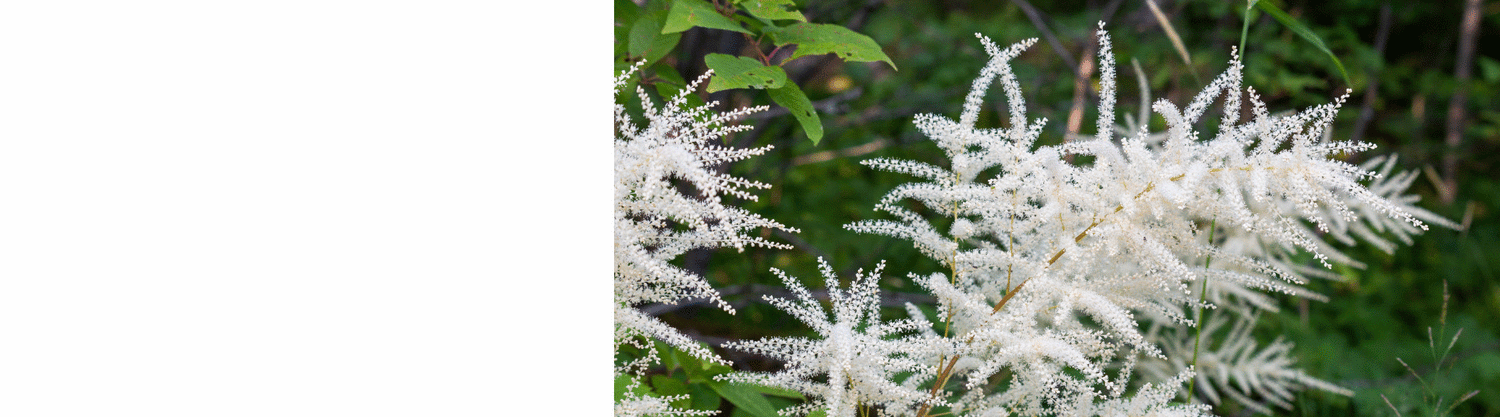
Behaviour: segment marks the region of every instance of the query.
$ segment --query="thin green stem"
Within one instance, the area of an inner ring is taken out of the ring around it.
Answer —
[[[1239,47],[1239,52],[1242,57],[1246,54],[1245,49],[1245,44],[1248,32],[1248,28],[1251,18],[1251,13],[1257,0],[1249,0],[1244,15],[1240,42]]]
[[[1192,364],[1195,372],[1198,372],[1197,367],[1203,327],[1204,325],[1203,321],[1202,306],[1206,298],[1206,284],[1209,276],[1204,275],[1200,286],[1200,299],[1195,313],[1197,322],[1193,357]],[[1194,397],[1197,377],[1195,376],[1190,382],[1190,387],[1188,393],[1188,401],[1192,401]],[[1211,222],[1209,238],[1209,244],[1213,245],[1214,237],[1216,229],[1216,215]],[[1205,264],[1205,268],[1208,268],[1212,261],[1211,253],[1207,258]]]

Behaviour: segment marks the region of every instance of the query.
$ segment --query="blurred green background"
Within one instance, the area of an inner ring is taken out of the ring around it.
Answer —
[[[1500,1],[1481,2],[1474,52],[1461,49],[1465,1],[1276,1],[1280,8],[1311,29],[1344,64],[1352,85],[1346,84],[1328,56],[1264,13],[1251,13],[1244,55],[1246,80],[1276,112],[1329,102],[1348,88],[1354,90],[1335,124],[1335,138],[1371,141],[1380,147],[1351,161],[1381,154],[1399,154],[1400,169],[1425,171],[1409,192],[1423,196],[1421,205],[1468,227],[1460,231],[1436,228],[1390,255],[1368,246],[1346,250],[1369,267],[1361,270],[1336,265],[1346,282],[1316,281],[1307,287],[1332,297],[1326,304],[1283,297],[1282,312],[1263,314],[1256,334],[1266,342],[1280,335],[1295,343],[1300,365],[1311,375],[1355,390],[1354,398],[1305,390],[1289,415],[1396,415],[1380,396],[1384,393],[1403,415],[1425,415],[1422,385],[1396,358],[1402,358],[1447,401],[1477,388],[1480,393],[1454,410],[1455,415],[1500,415],[1500,179],[1500,47]],[[981,33],[1003,46],[1031,37],[1043,38],[1014,62],[1031,117],[1049,119],[1042,144],[1062,141],[1076,101],[1081,100],[1083,134],[1093,133],[1096,76],[1078,83],[1077,66],[1091,54],[1097,22],[1107,21],[1119,67],[1119,116],[1139,112],[1139,90],[1131,59],[1144,69],[1151,96],[1183,104],[1226,67],[1231,48],[1240,42],[1245,2],[1159,0],[1160,10],[1187,49],[1189,66],[1145,1],[872,1],[796,3],[811,22],[839,24],[874,38],[900,70],[881,63],[846,63],[830,56],[801,58],[785,65],[789,78],[802,86],[818,108],[827,135],[815,146],[785,109],[776,107],[743,120],[756,128],[728,139],[735,147],[774,145],[772,152],[729,166],[732,174],[773,185],[754,201],[731,202],[802,231],[794,235],[766,232],[773,240],[795,244],[796,250],[696,251],[681,258],[682,264],[703,274],[740,312],[733,316],[704,304],[645,307],[705,342],[807,333],[801,324],[759,300],[783,288],[768,268],[776,267],[821,288],[815,257],[822,256],[847,278],[886,259],[885,296],[894,302],[931,300],[905,277],[943,270],[904,240],[847,232],[844,223],[881,216],[872,208],[885,192],[912,178],[870,170],[857,162],[874,157],[894,157],[938,163],[946,161],[934,145],[912,127],[912,115],[929,112],[956,118],[965,94],[987,58],[974,34]],[[753,56],[741,34],[697,28],[685,32],[677,48],[661,62],[690,80],[703,72],[705,53]],[[733,90],[701,95],[725,108],[772,103],[763,90]],[[1450,336],[1460,327],[1464,331],[1441,368],[1429,351],[1428,326],[1437,334],[1442,321]],[[991,91],[979,125],[999,128],[1005,102]],[[719,350],[740,369],[775,369],[761,358]],[[1251,414],[1231,403],[1215,410],[1224,415]],[[1455,69],[1460,59],[1469,61],[1467,80]],[[1443,315],[1444,282],[1452,296]]]

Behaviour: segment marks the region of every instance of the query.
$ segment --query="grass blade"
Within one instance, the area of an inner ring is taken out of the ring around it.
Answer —
[[[1339,59],[1329,50],[1322,40],[1308,28],[1270,2],[1264,1],[1256,1],[1255,6],[1270,15],[1276,20],[1329,56],[1337,68],[1346,85],[1352,85],[1346,70]]]
[[[1193,65],[1188,51],[1168,19],[1156,4],[1154,0],[1147,0],[1146,3],[1152,13],[1158,22],[1163,28],[1170,41],[1188,67],[1188,69],[1195,79],[1197,78],[1196,71],[1193,70]]]

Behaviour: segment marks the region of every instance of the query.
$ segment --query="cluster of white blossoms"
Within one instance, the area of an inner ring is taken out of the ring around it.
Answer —
[[[1413,198],[1401,195],[1411,178],[1361,185],[1380,175],[1332,157],[1374,148],[1367,143],[1330,141],[1325,133],[1345,97],[1300,112],[1271,115],[1252,89],[1245,89],[1252,107],[1248,120],[1241,120],[1241,64],[1236,54],[1228,69],[1183,108],[1161,99],[1150,107],[1166,121],[1166,132],[1115,136],[1115,65],[1108,34],[1099,30],[1100,98],[1096,135],[1054,146],[1035,146],[1045,120],[1028,120],[1024,99],[1009,62],[1036,41],[1031,39],[1003,49],[979,35],[991,59],[976,80],[957,121],[934,115],[917,115],[916,126],[948,154],[948,167],[908,160],[876,159],[864,162],[872,168],[913,175],[926,181],[897,186],[876,206],[896,219],[857,221],[847,229],[909,240],[923,253],[950,267],[949,272],[911,277],[937,297],[948,341],[933,344],[950,348],[916,378],[963,376],[949,405],[955,415],[1055,414],[1066,415],[1116,414],[1120,407],[1163,414],[1196,414],[1207,408],[1169,404],[1179,383],[1194,376],[1191,353],[1163,336],[1193,336],[1193,331],[1143,333],[1143,322],[1180,329],[1197,325],[1192,310],[1222,303],[1263,308],[1275,306],[1263,291],[1313,295],[1297,286],[1316,269],[1294,266],[1293,254],[1304,251],[1328,268],[1328,261],[1352,261],[1323,243],[1319,232],[1353,244],[1350,234],[1381,245],[1377,232],[1394,231],[1400,239],[1427,227],[1422,221],[1452,224],[1411,205]],[[1259,407],[1258,397],[1280,406],[1288,393],[1308,386],[1343,393],[1347,391],[1292,370],[1279,341],[1253,355],[1216,353],[1248,346],[1237,339],[1205,354],[1214,374],[1197,377],[1221,389],[1204,393],[1215,400],[1237,371],[1241,388],[1232,394]],[[976,128],[986,90],[998,78],[1010,109],[1007,129]],[[1125,395],[1140,358],[1169,365],[1148,374],[1157,385]],[[1212,137],[1199,137],[1200,118],[1221,97],[1224,110]],[[902,203],[919,202],[930,214],[948,218],[946,231]],[[1199,294],[1205,282],[1217,295],[1210,299]]]
[[[1342,279],[1328,270],[1331,261],[1363,267],[1325,242],[1323,235],[1348,246],[1364,241],[1389,252],[1394,246],[1382,233],[1405,242],[1431,224],[1457,226],[1414,205],[1416,197],[1404,194],[1414,174],[1391,175],[1395,159],[1375,158],[1358,167],[1337,158],[1375,147],[1363,142],[1333,141],[1327,130],[1347,95],[1299,112],[1271,114],[1252,88],[1241,89],[1243,67],[1236,52],[1227,69],[1183,108],[1161,99],[1148,107],[1165,120],[1165,132],[1147,132],[1145,108],[1124,130],[1115,124],[1115,60],[1102,22],[1099,30],[1100,94],[1096,132],[1058,145],[1036,146],[1046,119],[1031,120],[1010,61],[1036,42],[1033,38],[1003,49],[977,34],[990,58],[973,85],[957,120],[929,114],[916,116],[915,125],[947,154],[947,167],[910,160],[872,159],[866,165],[923,179],[891,189],[875,206],[895,219],[855,221],[847,230],[905,239],[948,270],[908,276],[937,299],[934,320],[908,303],[908,319],[882,321],[877,279],[885,263],[841,289],[831,267],[820,259],[833,315],[797,280],[773,269],[798,299],[765,298],[812,328],[817,336],[727,342],[724,346],[783,361],[779,372],[722,374],[718,380],[787,388],[810,396],[810,402],[780,411],[787,416],[822,410],[835,417],[868,412],[898,416],[955,415],[1195,416],[1209,413],[1209,405],[1180,402],[1182,385],[1190,380],[1209,403],[1228,398],[1260,411],[1288,406],[1294,392],[1311,387],[1349,396],[1349,391],[1296,370],[1290,344],[1277,340],[1261,348],[1249,334],[1259,311],[1277,309],[1272,293],[1326,299],[1300,286],[1309,278]],[[704,297],[733,312],[704,279],[667,263],[690,248],[783,246],[741,234],[750,228],[788,228],[718,201],[722,194],[754,199],[742,189],[766,186],[713,171],[710,166],[759,154],[766,149],[734,150],[713,146],[710,140],[744,128],[722,124],[757,108],[718,113],[685,105],[686,91],[657,111],[644,99],[649,126],[637,129],[616,105],[616,345],[653,337],[706,360],[726,363],[678,331],[633,307],[640,304]],[[1007,100],[1008,128],[976,128],[987,90],[997,79]],[[662,398],[633,395],[616,405],[617,414],[681,415],[703,413],[669,408]],[[1223,111],[1210,138],[1199,134],[1205,113],[1220,99]],[[655,355],[618,367],[616,373],[644,374]],[[694,187],[700,196],[686,195],[673,180]],[[1250,101],[1249,117],[1241,121],[1243,101]],[[1227,336],[1215,333],[1234,319]]]
[[[889,410],[908,409],[919,403],[941,403],[938,399],[914,387],[895,384],[891,378],[900,373],[930,374],[930,366],[922,361],[943,341],[925,334],[904,334],[932,327],[929,322],[916,317],[887,323],[880,320],[879,276],[884,267],[883,261],[869,275],[860,270],[847,290],[839,290],[837,276],[829,265],[818,258],[833,309],[832,321],[821,305],[798,280],[776,269],[772,270],[799,299],[794,301],[766,295],[765,300],[811,327],[823,340],[787,337],[727,342],[725,347],[763,355],[784,362],[783,370],[775,373],[738,373],[723,375],[722,380],[787,388],[813,396],[815,400],[781,411],[785,414],[802,414],[821,409],[836,417],[854,417],[857,406],[882,406]],[[825,383],[813,380],[818,376],[825,376]]]
[[[712,72],[700,77],[658,109],[642,89],[637,91],[644,110],[645,126],[638,126],[618,101],[615,107],[615,148],[614,346],[633,345],[648,353],[644,357],[616,368],[616,375],[635,375],[637,386],[647,367],[657,362],[656,352],[644,340],[656,339],[706,361],[729,364],[682,332],[636,307],[648,303],[674,303],[687,299],[708,299],[733,315],[734,311],[704,278],[669,262],[691,249],[754,246],[788,248],[744,232],[759,228],[792,229],[739,208],[725,205],[721,198],[726,195],[754,201],[755,197],[745,189],[768,187],[761,183],[742,179],[714,170],[717,166],[764,153],[770,146],[751,149],[731,149],[714,144],[728,133],[745,130],[749,126],[726,126],[727,122],[765,107],[746,108],[720,113],[710,110],[716,103],[699,106],[688,105],[687,98]],[[616,404],[616,415],[700,415],[705,413],[671,408],[668,403],[674,399],[632,394]],[[616,95],[640,64],[615,78]]]

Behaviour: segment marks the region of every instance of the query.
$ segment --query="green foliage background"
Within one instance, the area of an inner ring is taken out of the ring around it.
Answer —
[[[727,167],[738,176],[771,184],[758,201],[734,203],[803,231],[772,238],[795,245],[797,250],[696,251],[682,258],[684,266],[702,273],[740,312],[733,317],[708,305],[656,306],[662,318],[706,342],[807,333],[797,321],[761,302],[759,296],[782,289],[768,268],[777,267],[810,283],[818,279],[815,257],[823,257],[846,277],[883,259],[888,262],[883,294],[890,300],[931,300],[904,277],[908,273],[929,273],[941,269],[902,240],[845,232],[842,224],[878,216],[872,208],[885,192],[910,178],[871,170],[857,163],[871,157],[895,157],[942,163],[942,154],[910,125],[914,113],[955,115],[986,57],[974,35],[977,31],[1004,45],[1033,37],[1044,37],[1014,64],[1032,117],[1048,117],[1043,143],[1061,142],[1073,102],[1076,67],[1099,20],[1107,21],[1120,67],[1119,115],[1136,113],[1139,90],[1129,61],[1135,58],[1146,72],[1152,97],[1182,103],[1227,66],[1231,46],[1239,44],[1246,5],[1242,2],[1157,2],[1192,57],[1188,66],[1143,1],[1036,1],[1037,19],[1029,19],[1021,2],[899,0],[844,2],[779,1],[810,23],[837,25],[868,36],[886,57],[789,56],[790,47],[771,54],[776,40],[743,11],[738,22],[754,37],[728,30],[696,27],[662,37],[639,24],[666,26],[671,0],[616,1],[616,71],[644,56],[648,61],[642,83],[652,93],[671,93],[704,72],[709,54],[755,58],[766,52],[786,82],[697,93],[725,108],[766,104],[773,108],[742,121],[756,128],[728,139],[735,146],[775,145],[770,153]],[[1454,77],[1463,2],[1291,1],[1273,3],[1316,35],[1348,70],[1349,86],[1327,54],[1263,12],[1251,12],[1245,46],[1246,85],[1254,87],[1275,111],[1328,102],[1348,88],[1355,90],[1336,122],[1335,134],[1345,139],[1355,132],[1381,147],[1369,154],[1399,154],[1401,169],[1429,169],[1410,191],[1423,196],[1423,207],[1468,225],[1466,231],[1435,229],[1390,255],[1368,246],[1348,250],[1369,268],[1335,267],[1348,280],[1311,282],[1309,288],[1332,297],[1328,303],[1284,299],[1282,312],[1264,314],[1255,333],[1265,341],[1281,336],[1295,343],[1301,366],[1312,375],[1355,390],[1353,399],[1321,392],[1302,392],[1293,415],[1395,415],[1379,396],[1384,393],[1404,415],[1427,415],[1421,383],[1395,360],[1402,357],[1447,401],[1478,388],[1479,394],[1453,410],[1455,415],[1500,415],[1500,237],[1500,56],[1492,45],[1500,45],[1500,1],[1483,4],[1472,79],[1465,83]],[[660,372],[686,384],[662,381],[667,390],[694,394],[693,404],[722,408],[728,416],[753,414],[704,391],[704,371],[670,361]],[[1456,150],[1443,142],[1450,98],[1461,89],[1468,90],[1462,143]],[[1448,334],[1464,329],[1442,368],[1429,353],[1427,329],[1445,319]],[[801,90],[811,102],[821,139],[814,143],[805,113],[789,112],[774,95],[787,86]],[[1457,155],[1455,197],[1451,205],[1439,201],[1443,156]],[[1003,100],[991,93],[980,125],[1002,127]],[[776,369],[761,358],[717,349],[741,369]],[[1091,90],[1084,95],[1082,133],[1091,134],[1096,100]],[[1374,47],[1382,25],[1382,8],[1388,8],[1388,40],[1381,51]],[[1229,403],[1215,410],[1224,415],[1249,415],[1249,411]],[[792,403],[796,395],[762,393],[778,406]],[[1042,26],[1053,32],[1066,58],[1045,37]],[[1451,294],[1444,316],[1442,295],[1445,281]]]

